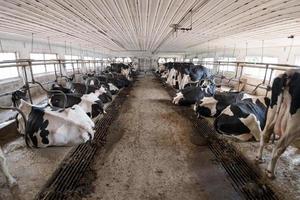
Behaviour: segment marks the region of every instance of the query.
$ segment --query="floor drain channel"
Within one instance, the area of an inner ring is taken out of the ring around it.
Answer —
[[[251,166],[245,159],[240,152],[237,151],[235,147],[224,140],[217,137],[217,134],[211,125],[204,119],[198,119],[195,114],[190,111],[192,110],[185,107],[177,107],[175,110],[187,118],[192,120],[195,129],[208,140],[208,145],[210,149],[221,164],[229,176],[231,183],[237,192],[238,192],[246,199],[253,200],[257,199],[266,200],[272,200],[283,199],[278,197],[281,196],[276,193],[269,187],[267,183],[263,183],[261,175],[254,169]],[[170,96],[174,97],[176,93],[175,89],[165,84],[164,81],[159,78],[158,79],[163,85],[166,89]]]
[[[96,122],[96,131],[94,139],[92,143],[88,143],[79,145],[73,149],[56,170],[36,197],[35,199],[40,200],[46,200],[71,199],[69,198],[77,187],[77,185],[83,174],[91,162],[95,153],[97,149],[102,147],[105,142],[107,131],[112,122],[115,120],[119,113],[120,108],[130,91],[132,87],[129,87],[122,90],[115,99],[108,107],[106,110],[107,114],[104,115],[101,119]]]

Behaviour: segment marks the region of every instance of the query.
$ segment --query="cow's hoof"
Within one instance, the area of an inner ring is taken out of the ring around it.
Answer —
[[[15,178],[11,178],[8,182],[10,188],[12,188],[18,185],[16,179]]]
[[[257,157],[255,159],[255,164],[260,164],[265,163],[265,159],[264,159]]]
[[[266,173],[265,171],[267,178],[268,178],[272,180],[274,180],[276,178],[275,175],[275,174],[268,170],[266,170]]]

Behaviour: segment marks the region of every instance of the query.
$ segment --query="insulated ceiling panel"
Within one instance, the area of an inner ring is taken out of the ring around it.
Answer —
[[[143,51],[153,53],[176,51],[187,52],[197,51],[206,48],[208,42],[218,48],[228,45],[235,46],[250,41],[258,45],[260,40],[267,40],[282,39],[292,34],[296,36],[300,34],[300,0],[294,0],[83,0],[0,0],[0,35],[9,35],[20,36],[30,39],[34,35],[35,40],[49,40],[53,43],[60,43],[71,42],[75,45],[79,45],[83,48],[90,48],[98,50],[106,50],[112,52],[136,52]],[[178,23],[181,27],[189,28],[192,20],[192,30],[184,32],[179,31],[175,33],[169,25]]]

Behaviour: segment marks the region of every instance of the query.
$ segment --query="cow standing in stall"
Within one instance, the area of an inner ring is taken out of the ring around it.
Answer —
[[[290,145],[296,140],[300,138],[300,128],[299,124],[300,120],[300,70],[290,70],[275,78],[272,85],[272,90],[270,106],[269,106],[267,114],[266,124],[261,134],[260,145],[256,159],[257,163],[263,162],[262,156],[264,147],[268,142],[272,134],[277,134],[280,138],[276,145],[273,148],[271,161],[268,165],[266,173],[269,178],[275,178],[275,170],[276,164],[279,158],[284,152],[289,145]]]

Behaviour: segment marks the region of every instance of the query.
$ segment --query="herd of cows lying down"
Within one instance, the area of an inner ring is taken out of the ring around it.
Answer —
[[[222,91],[222,87],[217,87],[215,83],[214,78],[205,67],[194,65],[191,63],[166,63],[159,66],[157,72],[166,83],[178,90],[172,102],[179,105],[189,106],[193,105],[194,110],[199,117],[214,117],[214,127],[217,132],[224,135],[232,136],[243,141],[253,140],[260,141],[260,145],[256,159],[256,163],[263,163],[262,154],[265,146],[271,138],[278,140],[273,148],[272,157],[266,171],[268,178],[275,178],[275,166],[278,159],[286,149],[290,145],[298,139],[300,139],[300,127],[298,123],[300,123],[300,70],[289,70],[275,78],[272,86],[271,97],[257,96],[250,95],[244,92],[232,91]]]
[[[15,118],[17,123],[19,133],[23,134],[27,145],[31,147],[42,148],[52,146],[70,146],[87,142],[93,140],[95,131],[95,119],[100,115],[105,113],[104,104],[112,101],[112,95],[116,95],[120,89],[131,85],[135,71],[132,67],[122,64],[112,64],[110,68],[98,74],[88,74],[81,76],[82,81],[76,82],[72,76],[65,85],[56,83],[51,86],[51,93],[48,94],[48,103],[41,105],[33,105],[25,101],[27,92],[24,88],[13,93],[12,98],[14,105],[18,105],[19,110],[25,115],[26,120],[23,119],[22,115],[17,114]],[[17,182],[9,172],[3,152],[0,147],[0,166],[5,175],[10,186],[14,186]]]

